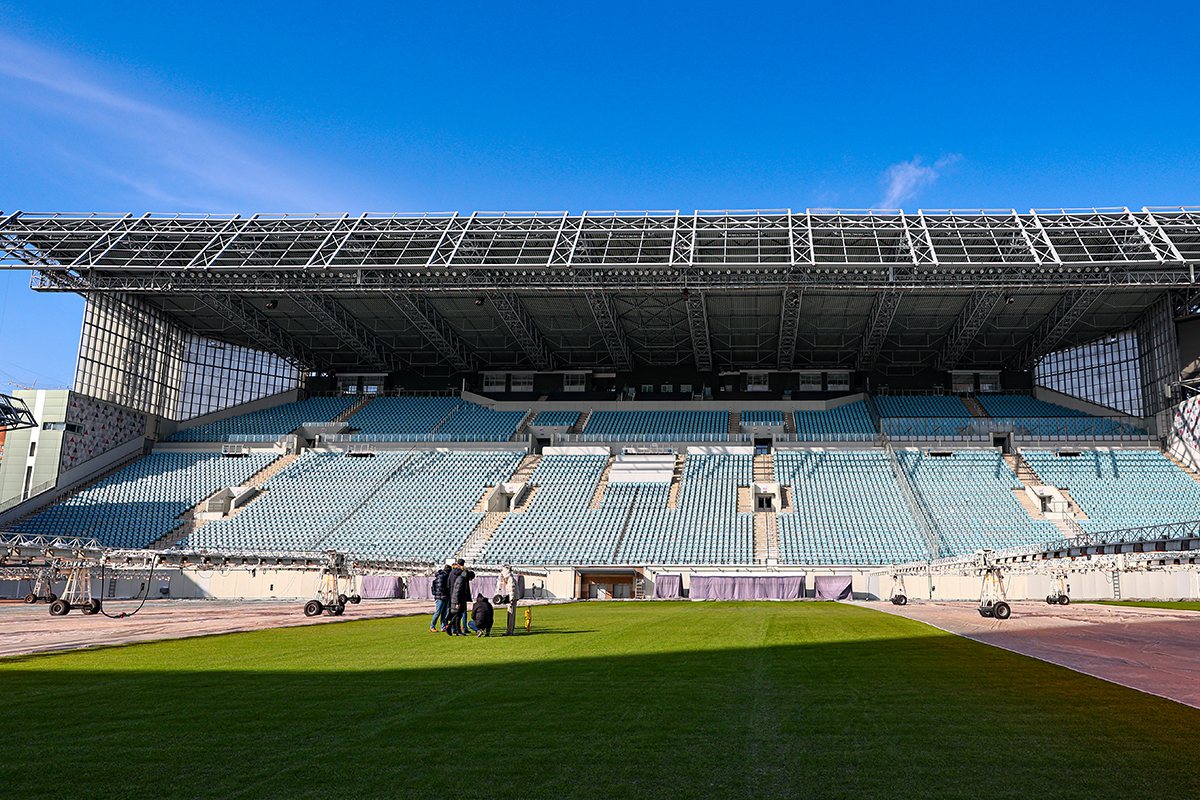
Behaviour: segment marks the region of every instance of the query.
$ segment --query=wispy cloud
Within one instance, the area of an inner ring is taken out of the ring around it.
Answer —
[[[920,190],[933,184],[944,169],[962,160],[961,154],[950,154],[939,159],[932,165],[923,165],[919,156],[912,159],[889,166],[884,175],[884,181],[886,185],[886,193],[883,199],[875,208],[890,209],[902,208],[905,201],[913,198]]]
[[[10,113],[6,146],[25,148],[24,158],[54,161],[46,168],[95,183],[100,196],[109,186],[125,201],[138,199],[156,210],[254,211],[265,210],[325,211],[343,198],[331,197],[330,186],[314,186],[313,165],[295,163],[297,159],[205,119],[160,106],[113,87],[118,83],[84,64],[0,34],[0,92]],[[14,120],[22,120],[19,131],[12,130]]]

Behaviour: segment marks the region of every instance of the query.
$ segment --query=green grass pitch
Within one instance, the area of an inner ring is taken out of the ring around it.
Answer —
[[[682,603],[589,603],[533,608],[533,635],[477,640],[429,633],[427,617],[368,620],[0,660],[7,739],[0,765],[0,783],[6,797],[220,797],[224,798],[517,797],[1106,798],[1200,797],[1200,711],[861,607],[824,603]]]

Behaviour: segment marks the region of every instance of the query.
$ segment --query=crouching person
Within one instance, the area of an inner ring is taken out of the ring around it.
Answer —
[[[487,599],[483,594],[478,594],[472,610],[472,621],[477,632],[477,638],[484,636],[490,637],[490,633],[494,620],[494,609]]]

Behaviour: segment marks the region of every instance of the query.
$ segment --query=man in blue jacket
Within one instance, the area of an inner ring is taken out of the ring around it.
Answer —
[[[431,623],[430,632],[438,632],[444,630],[448,619],[448,598],[449,590],[448,581],[451,570],[450,565],[446,565],[435,574],[432,583],[432,595],[435,601],[435,611]]]

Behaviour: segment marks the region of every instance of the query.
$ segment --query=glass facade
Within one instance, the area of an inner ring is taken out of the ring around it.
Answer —
[[[196,336],[179,327],[161,311],[131,296],[98,294],[88,296],[74,383],[75,391],[108,402],[174,420],[188,419],[297,387],[301,376],[299,370],[284,359],[269,353]]]
[[[1145,312],[1133,328],[1075,347],[1052,353],[1043,358],[1035,370],[1035,384],[1138,417],[1149,417],[1161,410],[1167,402],[1163,387],[1179,378],[1179,358],[1173,317],[1168,298],[1164,295]]]

